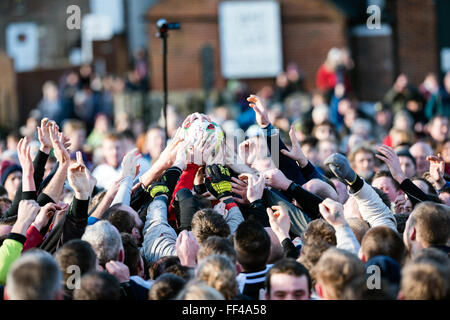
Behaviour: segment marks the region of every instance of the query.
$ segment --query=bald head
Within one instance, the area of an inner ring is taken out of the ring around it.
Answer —
[[[429,156],[433,154],[433,149],[428,143],[420,141],[411,146],[409,150],[409,151],[416,161],[416,170],[418,177],[422,177],[423,173],[427,172],[429,169],[429,162],[425,159]]]
[[[319,196],[324,199],[329,198],[330,198],[335,201],[338,201],[338,195],[335,189],[332,188],[330,184],[319,179],[312,179],[305,183],[302,187],[310,192],[315,194]]]

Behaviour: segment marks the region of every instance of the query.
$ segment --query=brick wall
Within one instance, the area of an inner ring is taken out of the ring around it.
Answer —
[[[0,121],[0,128],[5,129],[10,129],[15,127],[18,123],[18,110],[17,105],[16,82],[16,77],[13,66],[13,61],[8,57],[4,51],[0,51]]]
[[[149,10],[149,31],[151,78],[151,87],[157,91],[162,89],[162,64],[161,41],[155,37],[156,30],[155,23],[160,18],[180,22],[182,26],[181,30],[171,32],[168,41],[168,64],[169,90],[197,89],[202,87],[201,62],[201,48],[207,44],[211,45],[214,51],[214,61],[215,87],[220,89],[224,87],[226,81],[221,77],[220,68],[220,53],[218,27],[218,8],[219,0],[162,0]],[[345,35],[345,21],[343,15],[329,2],[325,0],[280,0],[282,19],[283,60],[285,66],[291,62],[298,63],[306,77],[306,85],[308,89],[313,89],[315,73],[325,58],[329,49],[334,46],[342,46],[346,44]],[[247,81],[254,91],[266,84],[273,84],[274,79],[256,79]]]
[[[437,42],[435,4],[433,0],[397,0],[397,14],[398,64],[399,62],[398,70],[408,75],[411,82],[417,85],[422,82],[427,73],[438,71],[438,65]]]

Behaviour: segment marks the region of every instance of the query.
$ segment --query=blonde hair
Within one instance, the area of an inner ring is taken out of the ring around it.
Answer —
[[[188,283],[185,287],[177,296],[175,300],[225,300],[223,296],[220,292],[201,281],[195,280]]]
[[[426,246],[437,245],[444,245],[449,241],[450,218],[450,210],[448,206],[428,201],[417,204],[410,216],[411,223],[410,225],[415,227],[417,231],[417,236]]]
[[[215,288],[217,290],[223,295],[226,300],[230,300],[234,298],[238,291],[238,287],[236,279],[236,272],[235,267],[228,257],[221,255],[214,254],[204,259],[197,269],[197,279],[203,281],[211,287]]]
[[[449,284],[447,278],[446,280],[434,264],[429,262],[411,262],[404,267],[402,271],[402,275],[400,289],[404,299],[409,300],[445,300],[448,296]]]
[[[357,256],[345,250],[335,248],[331,248],[325,251],[314,268],[317,283],[321,284],[326,290],[328,299],[341,299],[345,286],[351,281],[364,274],[364,264]]]

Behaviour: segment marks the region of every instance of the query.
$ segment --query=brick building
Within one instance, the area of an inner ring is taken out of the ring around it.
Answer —
[[[281,8],[283,59],[284,67],[291,62],[298,63],[306,78],[306,88],[311,90],[315,87],[314,80],[316,71],[325,58],[329,49],[334,46],[348,46],[357,65],[352,73],[355,93],[361,99],[374,101],[380,99],[393,82],[397,74],[404,72],[409,76],[412,83],[418,85],[428,72],[435,72],[442,75],[440,51],[443,47],[450,47],[450,40],[444,31],[447,27],[445,12],[450,13],[450,7],[444,0],[398,0],[386,1],[381,16],[384,31],[370,31],[366,26],[368,15],[366,11],[368,4],[378,1],[352,0],[279,0]],[[180,22],[182,26],[181,30],[171,33],[169,39],[168,70],[169,90],[189,90],[202,88],[201,49],[208,44],[213,48],[215,85],[219,89],[224,88],[226,81],[221,75],[218,24],[218,6],[221,0],[161,0],[148,11],[151,76],[151,83],[153,90],[160,91],[162,87],[161,54],[161,41],[155,37],[156,30],[155,23],[160,18]],[[267,79],[251,79],[247,81],[255,91],[263,85],[274,83],[274,78]]]
[[[152,70],[152,87],[156,90],[162,90],[162,72],[160,67],[162,62],[161,47],[161,41],[155,37],[155,22],[163,17],[169,21],[181,22],[182,29],[170,34],[168,45],[168,73],[170,90],[195,89],[201,88],[202,84],[201,73],[201,49],[206,45],[212,46],[214,57],[215,86],[220,89],[224,87],[225,81],[220,74],[220,54],[218,28],[218,8],[219,0],[193,0],[189,1],[171,0],[164,0],[152,7],[149,12],[150,44],[151,50],[150,63]],[[281,0],[282,39],[283,47],[283,59],[284,63],[295,62],[299,64],[306,76],[308,88],[312,88],[314,84],[314,74],[318,67],[323,61],[329,49],[334,46],[345,46],[345,15],[334,5],[324,0],[313,1]],[[256,79],[247,81],[255,88],[265,84],[272,84],[274,79]]]

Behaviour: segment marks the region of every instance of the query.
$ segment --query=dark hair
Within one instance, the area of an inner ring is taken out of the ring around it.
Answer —
[[[130,139],[134,141],[136,140],[135,134],[134,134],[132,130],[128,129],[125,130],[121,132],[120,133],[121,138],[124,139]]]
[[[333,246],[337,246],[337,242],[334,228],[326,221],[322,219],[317,219],[308,223],[307,227],[303,233],[302,240],[303,244],[313,242],[319,240],[323,240]]]
[[[17,219],[17,215],[13,215],[15,216],[9,216],[1,217],[0,220],[0,225],[7,225],[12,226],[16,223]]]
[[[324,252],[330,248],[336,246],[337,241],[334,228],[329,223],[322,219],[317,219],[310,222],[302,235],[302,243],[301,254],[299,260],[309,271],[312,278],[313,284],[315,284],[315,280],[314,267],[317,263]]]
[[[78,266],[80,269],[82,275],[91,271],[95,271],[96,267],[96,263],[97,259],[96,254],[92,247],[88,242],[79,239],[75,239],[69,241],[57,250],[55,254],[55,258],[62,273],[63,274],[66,286],[65,287],[65,291],[67,295],[71,295],[73,293],[73,289],[71,290],[67,288],[67,280],[72,274],[71,272],[67,272],[70,266]]]
[[[272,275],[277,274],[283,274],[292,275],[298,277],[306,276],[308,282],[309,294],[312,292],[312,280],[309,272],[307,268],[303,265],[295,260],[291,258],[285,258],[278,261],[273,266],[266,275],[265,284],[266,289],[268,294],[270,295],[271,287],[271,279]]]
[[[113,211],[107,220],[114,226],[117,228],[120,233],[132,233],[132,230],[135,226],[135,221],[133,217],[131,217],[130,213],[124,210],[123,210],[118,209]]]
[[[194,275],[193,273],[193,269],[189,267],[185,266],[183,266],[180,264],[174,264],[166,269],[166,273],[171,273],[179,276],[188,281],[192,279]]]
[[[178,256],[164,256],[159,259],[150,265],[149,269],[149,273],[150,279],[156,280],[154,279],[156,279],[161,275],[166,272],[167,268],[168,268],[173,265],[177,264],[181,264],[180,260]]]
[[[440,191],[440,195],[442,193],[446,193],[450,194],[450,187],[446,187],[444,188]]]
[[[139,274],[140,258],[140,253],[139,248],[133,236],[127,233],[121,233],[122,242],[124,250],[124,264],[128,266],[131,276]]]
[[[369,229],[364,236],[361,242],[361,250],[365,257],[367,261],[376,256],[382,255],[387,256],[393,259],[401,265],[402,265],[405,252],[405,247],[401,237],[397,232],[388,227],[384,226],[377,226]]]
[[[400,184],[395,180],[390,172],[386,170],[379,170],[379,171],[375,173],[372,179],[372,181],[380,177],[386,177],[390,178],[396,190],[397,190],[400,188]]]
[[[397,231],[402,235],[405,229],[407,219],[408,220],[410,213],[397,213],[399,214],[394,214],[394,217],[396,221],[397,225]]]
[[[218,213],[212,209],[201,209],[194,214],[191,224],[193,233],[199,244],[200,244],[204,241],[211,236],[218,236],[226,238],[230,235],[230,229],[228,225],[223,216]]]
[[[122,204],[121,203],[117,203],[111,206],[103,212],[101,216],[101,220],[108,220],[110,216],[111,216],[113,212],[117,211]]]
[[[313,147],[311,148],[316,148],[318,141],[318,139],[312,136],[308,136],[300,142],[300,144],[302,147],[306,145]]]
[[[179,292],[183,289],[186,283],[186,280],[179,276],[171,273],[167,273],[162,275],[155,281],[150,289],[149,294],[149,300],[170,300],[174,299]]]
[[[113,276],[105,272],[94,271],[86,274],[81,278],[80,288],[75,289],[73,295],[74,300],[120,300],[120,284],[118,280]]]
[[[233,240],[238,262],[241,264],[245,271],[249,271],[261,269],[265,267],[270,253],[271,241],[269,236],[261,224],[250,219],[241,223],[237,228],[234,234]]]
[[[236,264],[236,252],[231,241],[227,238],[220,237],[216,236],[212,236],[207,239],[201,244],[197,254],[197,259],[198,261],[209,256],[213,254],[220,254],[229,257],[232,262]]]
[[[1,184],[0,186],[0,197],[8,196],[7,195],[7,191]]]

